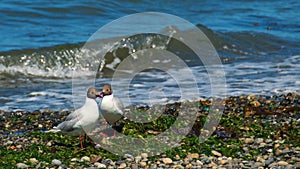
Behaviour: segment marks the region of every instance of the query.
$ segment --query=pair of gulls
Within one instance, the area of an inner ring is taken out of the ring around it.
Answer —
[[[67,116],[65,120],[57,126],[53,128],[52,132],[57,132],[62,131],[70,134],[74,136],[79,136],[80,144],[81,148],[83,148],[82,141],[82,136],[85,135],[84,129],[93,129],[99,121],[100,112],[96,100],[97,96],[98,97],[102,98],[101,107],[101,113],[104,117],[106,121],[110,124],[114,125],[119,119],[123,117],[124,113],[123,109],[124,109],[122,102],[118,98],[114,97],[112,93],[112,89],[110,85],[104,85],[104,86],[100,94],[96,88],[88,88],[87,95],[85,103],[82,107],[76,110]],[[114,138],[116,134],[114,129]]]

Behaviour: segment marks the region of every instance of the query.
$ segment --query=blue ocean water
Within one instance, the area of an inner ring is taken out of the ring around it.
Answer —
[[[255,0],[242,1],[230,0],[225,2],[216,0],[212,1],[162,1],[138,0],[116,1],[98,1],[94,0],[86,1],[21,1],[17,0],[11,1],[5,0],[0,2],[0,14],[1,18],[0,35],[0,110],[22,110],[31,111],[39,109],[50,109],[57,110],[74,108],[74,103],[80,102],[82,96],[72,97],[72,91],[81,89],[84,91],[89,83],[84,83],[81,77],[77,77],[82,83],[75,90],[72,81],[74,63],[82,62],[82,74],[92,78],[95,73],[85,66],[93,61],[84,61],[80,56],[80,49],[93,33],[103,26],[121,17],[140,12],[159,12],[171,14],[187,20],[203,31],[215,47],[223,63],[226,76],[227,88],[227,95],[237,95],[253,93],[269,95],[290,92],[299,92],[300,50],[300,2],[296,0],[285,1]],[[150,104],[163,103],[180,99],[177,82],[163,72],[148,71],[141,74],[135,78],[129,91],[132,104]],[[209,82],[204,78],[208,78],[204,67],[199,64],[191,67],[197,74],[200,97],[210,95]],[[104,77],[95,82],[99,87],[103,84],[109,82],[109,78]],[[155,98],[152,94],[154,90],[159,92]]]

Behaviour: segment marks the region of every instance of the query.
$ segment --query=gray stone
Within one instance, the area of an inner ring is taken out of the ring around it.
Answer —
[[[262,138],[256,138],[255,141],[255,143],[259,144],[263,142],[265,140]]]
[[[13,141],[8,140],[6,144],[9,145],[13,144]]]
[[[272,143],[274,141],[271,139],[266,139],[265,142],[268,143]]]
[[[124,158],[131,158],[129,159],[134,158],[131,154],[130,154],[124,154]]]
[[[104,162],[106,165],[112,165],[113,161],[110,159],[105,159]]]
[[[265,163],[267,166],[274,162],[274,158],[271,158],[267,159]]]
[[[60,160],[54,159],[53,159],[51,164],[56,166],[60,166],[62,163]]]
[[[21,169],[28,168],[28,167],[26,164],[22,163],[17,163],[17,168],[23,168]]]

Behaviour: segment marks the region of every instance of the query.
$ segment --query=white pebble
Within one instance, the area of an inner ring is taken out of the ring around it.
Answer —
[[[17,168],[28,168],[28,166],[26,164],[22,163],[17,163]]]
[[[54,159],[52,161],[52,165],[60,166],[62,163],[60,160]]]
[[[6,144],[9,145],[13,143],[13,141],[8,140]]]
[[[52,146],[52,145],[51,141],[50,141],[46,143],[47,148],[48,147]]]
[[[222,154],[214,150],[212,150],[211,153],[216,156],[221,157],[222,155]]]
[[[162,160],[164,164],[171,164],[172,163],[172,159],[168,158],[163,158]]]
[[[94,163],[94,165],[98,168],[106,168],[106,165],[98,162]]]
[[[73,158],[72,157],[71,162],[73,162],[77,161],[77,158]]]
[[[137,156],[136,155],[135,160],[137,164],[141,159],[143,157],[139,156]]]
[[[81,161],[85,161],[89,162],[90,160],[90,158],[86,156],[85,156],[81,158]]]
[[[38,162],[39,161],[35,158],[31,158],[28,160],[32,163],[37,164]]]
[[[143,158],[147,158],[148,156],[148,154],[146,153],[142,153],[140,156]]]

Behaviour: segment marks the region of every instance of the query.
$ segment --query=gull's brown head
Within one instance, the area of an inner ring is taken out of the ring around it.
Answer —
[[[96,88],[92,87],[88,89],[87,93],[87,97],[93,99],[97,99],[95,98],[100,97],[99,93]]]
[[[111,85],[107,84],[103,86],[100,96],[101,94],[101,97],[103,97],[107,95],[111,95],[112,94],[112,90]]]

